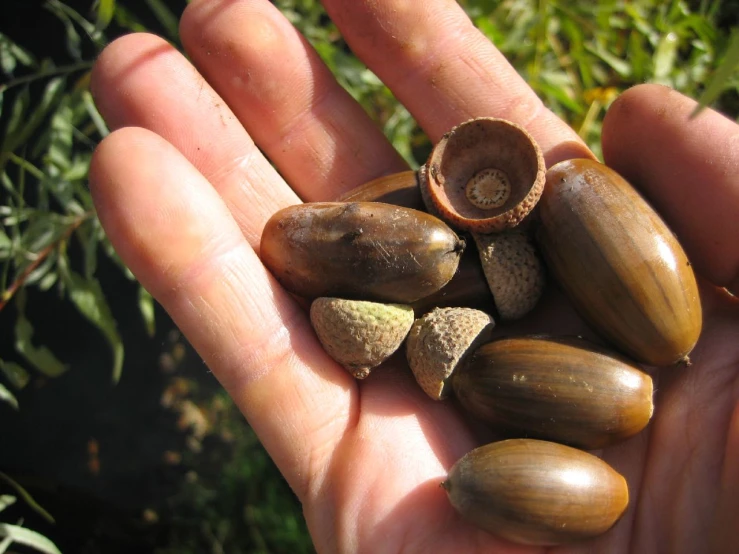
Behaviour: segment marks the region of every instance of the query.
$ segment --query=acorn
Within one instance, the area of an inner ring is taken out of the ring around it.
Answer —
[[[447,385],[448,380],[458,366],[475,347],[490,338],[494,323],[492,317],[485,313],[474,309],[457,307],[455,308],[437,308],[415,321],[408,335],[406,347],[406,354],[409,365],[419,385],[432,399],[439,400],[448,396],[450,389]]]
[[[519,319],[531,311],[540,299],[546,283],[545,270],[533,242],[525,231],[514,229],[502,233],[482,235],[473,234],[486,280],[491,291],[498,314],[502,320],[512,320]]]
[[[419,317],[436,307],[468,307],[488,311],[494,310],[493,297],[482,269],[477,250],[473,241],[468,241],[460,259],[458,269],[450,281],[438,291],[413,302],[414,311]],[[405,171],[380,177],[356,187],[340,197],[338,201],[369,202],[381,202],[421,210],[426,210],[419,184],[422,174],[414,171]]]
[[[630,184],[613,170],[590,159],[574,159],[557,164],[547,171],[545,191],[539,204],[540,224],[537,238],[547,266],[581,315],[611,343],[638,362],[656,366],[665,366],[686,361],[700,335],[702,324],[702,310],[696,281],[690,262],[675,236],[654,210]]]
[[[621,517],[628,506],[629,494],[626,480],[605,462],[591,454],[559,444],[531,439],[511,439],[482,446],[470,452],[454,464],[442,486],[446,491],[451,504],[464,519],[493,534],[518,544],[542,546],[560,545],[595,537],[608,531]]]
[[[458,368],[451,378],[454,393],[463,409],[475,417],[489,424],[497,431],[508,437],[533,437],[564,443],[584,449],[596,449],[618,443],[640,432],[650,421],[653,411],[653,380],[634,363],[620,355],[581,339],[532,336],[500,339],[481,345]]]
[[[441,220],[421,211],[382,203],[366,202],[300,204],[280,210],[269,219],[262,234],[260,251],[263,262],[283,287],[294,294],[310,299],[325,296],[393,303],[408,304],[438,291],[452,278],[457,269],[465,242]]]
[[[414,313],[411,306],[323,297],[314,300],[311,305],[310,312],[311,323],[324,349],[332,358],[343,366],[357,379],[365,379],[372,370],[396,352],[405,339],[414,321]]]
[[[433,149],[425,166],[418,171],[425,177],[418,180],[431,211],[456,229],[483,234],[501,231],[518,225],[534,207],[541,196],[544,185],[545,164],[541,149],[531,135],[523,128],[506,120],[491,118],[478,118],[460,124],[444,135]]]
[[[378,202],[407,207],[421,211],[425,211],[425,206],[420,191],[417,171],[409,170],[379,177],[361,185],[345,193],[336,200],[342,202]]]

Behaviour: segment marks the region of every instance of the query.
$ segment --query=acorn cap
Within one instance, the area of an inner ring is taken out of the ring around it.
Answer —
[[[409,365],[419,385],[432,399],[439,400],[445,398],[452,389],[447,385],[447,381],[461,361],[478,345],[489,340],[494,326],[493,318],[484,312],[475,309],[454,307],[452,308],[437,308],[415,321],[408,335],[406,350]]]
[[[427,162],[426,179],[419,179],[419,185],[427,188],[423,192],[441,218],[454,227],[466,231],[480,233],[498,232],[518,225],[537,203],[542,193],[545,180],[545,163],[541,149],[531,135],[521,127],[505,120],[492,118],[477,118],[461,124],[445,134],[433,150]]]
[[[504,320],[512,320],[520,318],[533,309],[542,295],[546,281],[544,267],[533,243],[525,232],[513,230],[504,233],[484,235],[473,234],[485,276],[492,294],[500,318]]]
[[[375,302],[323,297],[314,300],[311,305],[310,314],[311,323],[326,352],[336,361],[345,367],[356,379],[365,379],[373,368],[379,365],[393,354],[401,346],[413,323],[414,315],[412,307],[400,304],[387,304]]]

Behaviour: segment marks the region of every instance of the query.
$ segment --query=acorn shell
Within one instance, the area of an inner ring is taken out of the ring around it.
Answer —
[[[471,451],[454,464],[442,486],[446,490],[451,504],[464,519],[493,534],[519,544],[549,546],[569,543],[595,537],[609,530],[620,518],[628,507],[629,495],[627,481],[604,461],[588,453],[559,444],[531,439],[512,439],[486,445]]]
[[[374,367],[379,365],[393,354],[403,343],[413,323],[414,317],[413,309],[408,305],[391,304],[323,297],[312,301],[310,312],[310,320],[317,335],[326,352],[358,379],[366,378]]]
[[[533,336],[495,340],[480,346],[457,370],[451,379],[455,396],[466,411],[508,437],[532,437],[555,441],[586,449],[596,449],[620,442],[639,432],[648,424],[653,413],[653,385],[651,377],[632,362],[617,354],[581,339]]]
[[[622,351],[639,362],[662,367],[686,360],[698,339],[702,328],[702,310],[697,284],[690,262],[675,236],[655,211],[627,181],[607,166],[589,159],[574,159],[556,164],[547,173],[547,185],[539,206],[540,224],[537,236],[541,251],[549,270],[583,317],[600,333]]]
[[[541,149],[531,135],[521,127],[506,120],[491,118],[477,118],[461,124],[445,134],[432,151],[425,168],[425,178],[419,181],[436,212],[453,227],[470,232],[481,233],[498,232],[518,225],[537,203],[544,187],[545,164]]]
[[[485,235],[473,234],[486,280],[493,295],[495,305],[501,320],[512,320],[519,319],[533,309],[540,299],[546,283],[545,270],[533,242],[524,231],[511,230],[502,233]]]
[[[478,345],[490,339],[494,323],[492,317],[482,311],[468,308],[454,307],[450,308],[437,308],[415,321],[409,333],[406,346],[406,353],[409,365],[419,385],[434,400],[444,399],[451,391],[446,382],[464,358]]]

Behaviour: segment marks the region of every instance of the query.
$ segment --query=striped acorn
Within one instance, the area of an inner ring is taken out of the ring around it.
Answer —
[[[578,338],[557,338],[533,336],[499,339],[479,346],[457,370],[451,378],[454,393],[460,404],[467,412],[490,425],[505,436],[541,438],[586,449],[597,449],[623,441],[641,431],[650,421],[653,411],[653,385],[651,377],[633,363],[619,355]]]
[[[546,174],[546,188],[539,204],[540,223],[538,241],[547,266],[582,316],[616,347],[639,362],[656,366],[664,366],[687,360],[699,337],[702,325],[702,310],[696,281],[690,262],[676,238],[659,216],[626,180],[605,165],[585,158],[556,163]]]
[[[450,503],[464,519],[493,534],[518,544],[544,546],[560,545],[595,537],[608,531],[620,518],[628,507],[629,495],[626,480],[605,462],[589,453],[559,444],[531,439],[512,439],[482,446],[470,452],[454,464],[442,486],[446,490]]]
[[[421,211],[382,203],[367,202],[310,203],[288,207],[274,214],[267,223],[262,235],[260,251],[263,263],[287,290],[299,296],[311,299],[323,296],[406,304],[435,293],[447,283],[456,272],[465,243],[441,220]]]
[[[468,307],[488,311],[493,309],[493,298],[480,262],[474,241],[468,241],[460,259],[458,269],[450,281],[437,292],[414,301],[412,305],[417,315],[422,315],[437,307]],[[419,181],[424,178],[423,171],[406,171],[383,176],[363,184],[349,191],[340,197],[338,201],[367,202],[379,202],[402,206],[422,211],[427,209],[422,194],[424,187],[419,186]],[[430,212],[437,217],[437,213]]]

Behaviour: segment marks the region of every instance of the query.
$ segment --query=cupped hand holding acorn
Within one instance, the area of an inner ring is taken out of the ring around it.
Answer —
[[[452,395],[457,406],[512,439],[477,449],[455,464],[444,484],[453,507],[466,519],[500,536],[522,544],[554,545],[596,536],[614,525],[629,503],[626,481],[599,459],[573,448],[598,449],[630,438],[648,425],[653,412],[653,380],[636,363],[664,366],[686,361],[700,334],[702,315],[695,278],[681,246],[660,218],[626,181],[602,164],[588,160],[570,160],[545,171],[540,148],[523,128],[502,120],[482,118],[459,125],[444,136],[420,170],[384,177],[353,190],[338,202],[297,205],[279,212],[266,224],[261,247],[263,261],[286,290],[311,300],[311,322],[326,352],[360,380],[405,345],[405,357],[420,387],[435,401]],[[522,318],[534,308],[544,289],[545,266],[581,314],[610,345],[608,349],[575,337],[529,336],[493,339],[493,312],[501,321]],[[526,217],[539,202],[536,221]]]

